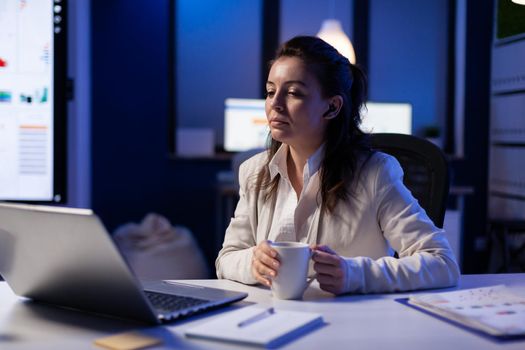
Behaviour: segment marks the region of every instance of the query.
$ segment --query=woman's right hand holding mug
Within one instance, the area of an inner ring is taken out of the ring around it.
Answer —
[[[267,286],[271,286],[272,278],[276,277],[279,266],[279,262],[277,259],[277,251],[270,246],[270,241],[265,240],[261,242],[256,246],[254,247],[252,256],[251,269],[252,274],[257,281]]]

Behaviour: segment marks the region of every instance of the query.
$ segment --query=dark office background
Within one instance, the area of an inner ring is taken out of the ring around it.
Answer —
[[[87,203],[99,214],[110,230],[126,222],[140,220],[146,213],[154,211],[163,214],[174,223],[185,225],[194,233],[211,266],[217,252],[214,240],[215,228],[216,172],[231,168],[227,157],[200,159],[182,159],[174,156],[172,147],[174,123],[184,117],[176,115],[177,103],[175,92],[188,86],[178,86],[173,65],[177,48],[169,38],[176,36],[170,12],[176,4],[168,0],[92,0],[90,8],[90,57],[80,58],[90,62],[91,80],[91,114],[89,150],[91,178]],[[483,243],[487,233],[487,191],[491,45],[492,41],[493,5],[491,1],[467,0],[466,30],[464,157],[450,157],[453,185],[473,187],[473,194],[466,197],[463,225],[463,273],[486,272],[487,250]],[[430,72],[429,76],[437,72],[445,73],[444,92],[451,88],[450,79],[454,79],[452,68],[442,69],[450,64],[450,55],[445,51],[442,62],[422,62],[416,53],[410,62],[411,53],[406,52],[404,65]],[[455,0],[425,1],[430,10],[438,8],[446,21],[435,30],[445,32],[438,37],[447,39],[441,46],[453,52],[454,48],[449,31],[455,29],[448,21],[454,21]],[[428,103],[445,104],[436,108],[445,114],[450,112],[454,101],[453,94],[445,94]],[[370,16],[374,1],[361,1],[351,9],[354,14]],[[368,50],[367,31],[354,28],[357,48]],[[375,95],[397,95],[401,80],[395,84],[375,88]],[[436,38],[424,37],[409,42],[414,52]],[[272,28],[261,28],[261,35],[276,44]],[[279,1],[261,1],[261,13],[278,5]],[[205,90],[190,92],[194,99],[191,103],[199,104],[201,94],[206,94]],[[454,147],[452,135],[448,132],[445,146],[450,150]],[[437,122],[447,125],[452,121],[446,115],[439,117]],[[400,1],[399,9],[410,8],[412,1]],[[368,57],[365,68],[373,61],[384,57]],[[261,43],[261,57],[270,50]],[[368,27],[368,18],[360,17],[359,21]],[[414,20],[415,25],[423,26],[425,22]],[[229,67],[222,67],[226,78]],[[222,120],[222,115],[209,116]],[[260,67],[253,67],[259,75]],[[403,75],[410,77],[410,70]],[[421,89],[426,89],[422,80]],[[412,85],[415,79],[408,79]]]

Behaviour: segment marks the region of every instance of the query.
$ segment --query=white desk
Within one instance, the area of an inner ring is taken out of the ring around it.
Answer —
[[[190,283],[246,291],[250,294],[248,298],[235,305],[179,321],[167,326],[147,327],[127,322],[94,316],[24,301],[13,294],[5,282],[0,282],[0,349],[94,349],[93,340],[103,336],[123,331],[138,329],[164,339],[164,344],[154,349],[240,349],[244,347],[231,344],[184,338],[183,331],[187,328],[209,320],[237,307],[254,303],[274,306],[279,309],[300,310],[319,312],[323,314],[326,325],[285,345],[282,349],[313,349],[317,350],[348,349],[403,349],[447,350],[458,349],[525,349],[525,340],[500,343],[472,333],[393,301],[409,294],[350,295],[336,298],[320,290],[313,284],[306,292],[303,301],[284,301],[272,299],[270,291],[261,287],[252,287],[225,280],[198,280]],[[525,274],[504,274],[500,275],[463,275],[459,288],[464,289],[499,284],[505,284],[525,295]]]

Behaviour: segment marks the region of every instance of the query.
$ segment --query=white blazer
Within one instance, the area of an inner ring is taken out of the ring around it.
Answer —
[[[313,222],[307,236],[307,243],[328,245],[346,261],[346,292],[364,293],[400,291],[453,286],[458,282],[459,268],[442,229],[436,227],[402,182],[403,172],[397,160],[393,157],[376,151],[362,167],[358,182],[353,187],[354,195],[346,202],[340,202],[332,213],[321,213],[321,209],[316,200],[317,193],[313,195],[309,215]],[[266,162],[267,154],[263,151],[242,164],[239,171],[240,197],[235,213],[226,231],[223,246],[216,261],[217,278],[226,278],[249,284],[257,283],[251,272],[252,249],[260,242],[267,239],[273,220],[275,201],[265,200],[263,194],[257,194],[255,190],[256,175]],[[399,253],[399,259],[392,257],[393,250]],[[319,171],[311,177],[317,177],[318,184]],[[319,189],[317,184],[315,192]]]

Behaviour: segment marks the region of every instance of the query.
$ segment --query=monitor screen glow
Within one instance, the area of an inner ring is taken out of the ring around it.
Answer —
[[[265,99],[246,99],[230,98],[225,100],[224,129],[224,150],[232,152],[236,152],[259,148],[265,148],[266,146],[269,130],[264,107],[265,103]],[[412,106],[407,103],[389,103],[367,102],[367,108],[362,111],[363,115],[363,121],[361,125],[361,130],[372,133],[393,133],[412,134]]]
[[[367,102],[366,104],[367,108],[362,111],[362,120],[361,129],[366,132],[373,133],[389,133],[412,134],[412,106],[407,103],[391,103]]]
[[[265,99],[232,99],[225,100],[224,131],[224,150],[232,152],[245,151],[250,149],[261,148],[265,148],[267,139],[269,133],[269,129],[265,113]]]
[[[0,167],[0,200],[45,201],[59,202],[63,200],[64,192],[58,192],[56,185],[57,178],[56,163],[57,115],[63,116],[56,103],[63,91],[56,93],[57,78],[65,74],[65,65],[61,63],[56,71],[57,57],[62,60],[62,55],[55,55],[58,41],[65,42],[65,0],[43,0],[33,1],[5,0],[0,2]]]

